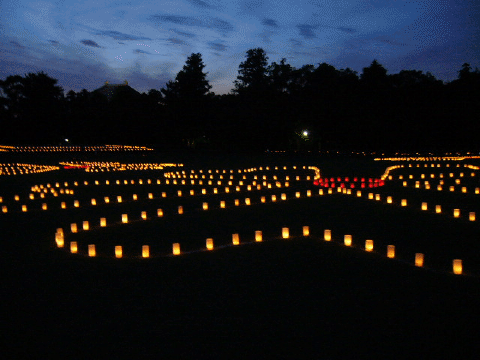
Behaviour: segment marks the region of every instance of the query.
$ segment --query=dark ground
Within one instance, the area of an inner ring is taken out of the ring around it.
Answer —
[[[24,214],[3,214],[0,224],[1,242],[0,260],[2,264],[1,303],[5,358],[141,358],[283,358],[306,359],[477,358],[479,309],[479,277],[473,273],[475,256],[471,254],[470,273],[462,277],[451,274],[449,268],[454,255],[446,254],[438,263],[430,262],[429,253],[441,255],[442,242],[449,248],[447,227],[442,228],[439,216],[391,205],[381,205],[369,200],[336,195],[332,197],[315,198],[229,209],[230,221],[222,218],[224,210],[211,210],[217,220],[213,227],[210,222],[204,228],[211,229],[216,243],[230,241],[223,234],[245,231],[244,242],[253,241],[252,229],[262,229],[267,241],[171,257],[140,259],[89,258],[71,255],[54,247],[53,234],[58,223],[67,222],[68,217]],[[42,183],[51,175],[43,174],[17,180],[1,179],[3,195],[29,184]],[[190,227],[181,231],[203,241],[208,235],[200,231],[207,218],[206,212],[189,218]],[[468,233],[468,242],[477,253],[474,242],[478,229],[462,223],[448,227]],[[426,252],[426,268],[420,269],[412,266],[414,251]],[[399,260],[389,260],[384,255],[386,246],[391,240],[399,250]],[[361,249],[365,238],[375,239],[375,253],[366,253]],[[341,245],[344,233],[352,233],[355,247],[349,249]],[[342,169],[352,177],[353,167],[343,162],[331,174],[336,176]],[[279,240],[281,226],[289,226],[293,239]],[[321,239],[324,228],[332,228],[333,242],[326,242]],[[170,227],[185,227],[185,221],[177,217],[169,219]],[[302,225],[311,225],[311,238],[299,237]],[[385,187],[378,191],[392,196],[399,187]],[[391,164],[368,164],[366,172],[372,167],[384,168]],[[327,176],[330,170],[327,163],[318,165]],[[470,248],[454,248],[467,257]],[[419,190],[410,190],[412,196]]]

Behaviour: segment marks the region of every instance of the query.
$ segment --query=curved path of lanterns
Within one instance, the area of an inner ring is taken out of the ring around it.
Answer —
[[[95,243],[91,234],[98,232],[97,241],[101,241],[102,229],[136,226],[150,222],[168,221],[171,216],[182,216],[210,212],[212,217],[218,211],[294,201],[301,198],[350,195],[352,199],[372,200],[387,206],[412,207],[413,203],[406,197],[396,197],[396,189],[403,188],[459,193],[470,197],[480,194],[480,187],[464,184],[466,178],[476,178],[479,167],[471,165],[455,163],[402,164],[388,167],[380,178],[352,177],[338,177],[322,178],[320,171],[316,166],[290,167],[269,166],[241,169],[203,170],[178,170],[183,164],[141,164],[91,163],[60,163],[65,169],[74,168],[83,169],[91,175],[129,170],[149,170],[148,178],[82,179],[60,182],[33,185],[28,196],[15,194],[12,199],[1,196],[2,214],[46,212],[59,209],[72,210],[100,209],[105,213],[93,219],[79,218],[72,212],[73,223],[59,223],[54,236],[56,247],[77,256],[94,257],[137,258],[142,259],[165,256],[175,256],[194,251],[210,251],[222,247],[273,240],[258,230],[252,233],[251,241],[246,241],[236,233],[232,233],[230,244],[216,245],[214,236],[205,239],[204,247],[185,251],[180,243],[171,243],[170,252],[154,252],[149,243],[139,244],[134,252],[127,252],[120,238],[116,240],[118,245],[113,246],[106,252],[99,251],[99,242]],[[364,239],[361,247],[353,245],[359,242],[347,233],[341,241],[329,228],[318,234],[313,233],[308,223],[301,228],[293,229],[293,236],[288,227],[278,227],[278,238],[286,239],[299,236],[316,238],[373,253],[374,239]],[[439,214],[451,218],[468,219],[471,223],[476,221],[475,212],[458,209],[449,209],[441,204],[422,202],[417,210]],[[15,165],[3,164],[0,169],[5,174],[13,175],[58,170],[59,167],[19,164]],[[395,244],[389,244],[384,251],[376,249],[375,253],[397,260]],[[424,253],[414,253],[412,265],[422,268],[428,259]],[[464,273],[461,259],[452,259],[451,273],[458,274]],[[410,167],[418,171],[425,169],[420,175],[409,174],[393,175],[398,170],[407,171]],[[381,187],[398,183],[398,187],[379,191]],[[384,194],[389,190],[393,191],[393,196]],[[456,182],[452,186],[445,182]],[[181,205],[185,200],[189,206]],[[161,170],[157,174],[151,170]],[[166,171],[167,166],[174,170]],[[161,205],[169,201],[167,206]]]

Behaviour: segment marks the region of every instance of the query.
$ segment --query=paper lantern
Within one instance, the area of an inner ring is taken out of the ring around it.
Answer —
[[[365,245],[365,250],[369,252],[373,251],[373,240],[366,240]]]
[[[289,238],[289,228],[285,227],[283,228],[282,229],[282,238],[287,239],[285,238]]]
[[[331,188],[328,189],[328,194],[332,194],[333,193],[333,189]]]
[[[88,231],[89,229],[89,222],[87,221],[83,221],[83,230]]]
[[[296,198],[300,198],[300,192],[296,192],[295,194]]]
[[[122,248],[122,246],[115,246],[115,257],[118,258],[122,258],[123,253]]]
[[[19,200],[19,195],[15,195],[14,198],[15,201],[19,201],[20,199]]]
[[[422,202],[422,210],[427,210],[428,208],[428,204],[426,202]]]
[[[246,198],[245,200],[245,204],[248,206],[252,204],[251,203],[250,198]]]
[[[77,242],[70,242],[70,251],[73,255],[74,254],[78,252],[78,249]]]
[[[455,190],[454,186],[450,186],[449,189],[451,192],[454,192],[454,188]]]
[[[261,202],[264,203],[266,201],[265,196],[262,196],[260,199]]]
[[[373,193],[369,193],[368,195],[368,199],[373,199],[374,198],[374,194]]]
[[[78,200],[74,200],[74,207],[79,207],[79,201]]]
[[[96,255],[96,253],[95,244],[89,244],[88,247],[88,256],[91,257],[95,257]]]
[[[163,215],[163,210],[161,209],[157,209],[157,217],[162,217]]]
[[[276,195],[272,195],[271,197],[271,201],[274,202],[276,201]]]
[[[327,241],[331,241],[331,230],[327,229],[325,230],[324,231],[324,240]]]
[[[380,194],[376,194],[375,196],[375,200],[379,201],[381,198]]]
[[[182,196],[182,194],[181,190],[178,190],[177,192],[177,196],[180,197]]]
[[[281,195],[281,200],[286,200],[286,195],[287,194],[283,193]]]
[[[475,212],[469,212],[469,220],[471,221],[475,221]]]
[[[460,179],[456,179],[455,182],[456,184],[460,184]]]
[[[178,206],[178,214],[183,214],[183,206]]]
[[[147,213],[146,211],[142,211],[141,213],[141,217],[143,220],[147,220]]]
[[[213,189],[214,194],[217,194],[218,193],[218,189],[216,188]],[[228,192],[227,190],[226,192]]]
[[[44,203],[42,205],[42,210],[47,210],[47,205],[48,204]]]
[[[239,245],[240,241],[239,239],[239,235],[237,232],[236,234],[232,234],[232,244],[235,245]]]
[[[208,203],[207,202],[203,202],[203,207],[202,205],[203,209],[204,210],[208,210]]]
[[[8,211],[8,210],[7,206],[2,206],[2,211],[3,213],[7,213]]]
[[[480,194],[480,188],[476,187],[478,188],[475,188],[475,194]]]
[[[395,246],[393,245],[388,245],[387,248],[387,257],[390,258],[394,258],[395,256]]]
[[[357,198],[358,197],[361,197],[362,195],[362,193],[359,189],[356,193]]]
[[[462,260],[460,259],[454,259],[453,262],[453,273],[456,274],[462,274],[463,269],[462,268]]]
[[[122,196],[117,196],[117,202],[120,203],[122,202]]]
[[[64,238],[63,233],[61,233],[57,232],[55,235],[55,240],[58,248],[63,248],[64,244]]]
[[[425,185],[425,189],[430,190],[431,186],[430,188],[430,184],[426,183]]]
[[[213,239],[211,238],[207,238],[206,241],[206,246],[207,250],[213,250],[214,246],[213,243]]]
[[[34,198],[34,194],[30,194],[29,197],[32,201]]]
[[[178,243],[173,243],[172,246],[172,251],[173,255],[180,255],[181,251],[180,253],[180,244]]]
[[[102,227],[106,227],[106,218],[100,218],[100,226]]]
[[[407,187],[407,181],[403,181],[403,186],[406,187]]]
[[[437,191],[442,191],[442,186],[440,185],[437,186]]]
[[[128,214],[122,214],[122,223],[128,223]]]
[[[263,238],[262,231],[255,231],[255,241],[258,242],[262,242]]]
[[[462,193],[467,193],[467,188],[466,187],[462,187],[462,189],[461,187]]]
[[[419,267],[423,267],[424,261],[424,254],[422,253],[416,253],[415,256],[415,266]]]
[[[391,196],[388,196],[387,199],[387,203],[391,204],[393,201]]]
[[[109,203],[110,199],[109,201],[109,197],[104,197],[104,201],[105,203]]]
[[[350,235],[344,235],[344,245],[347,246],[351,246],[352,244],[352,236]]]
[[[303,236],[309,236],[310,234],[309,226],[303,226]]]
[[[407,206],[407,199],[402,199],[401,202],[401,206]]]
[[[149,245],[143,245],[142,248],[142,256],[143,258],[147,258],[150,257]]]
[[[319,189],[319,195],[323,195],[324,194],[323,189]]]
[[[435,211],[437,212],[435,213],[441,213],[442,212],[441,207],[441,205],[436,205]]]
[[[460,215],[460,209],[454,209],[454,210],[453,214],[455,218],[458,218]]]
[[[70,225],[71,231],[72,233],[76,233],[77,231],[77,224],[75,223],[71,223],[71,227]]]

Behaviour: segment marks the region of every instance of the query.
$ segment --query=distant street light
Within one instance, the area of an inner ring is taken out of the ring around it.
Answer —
[[[303,136],[307,137],[308,135],[309,134],[307,130],[304,130],[303,132]]]

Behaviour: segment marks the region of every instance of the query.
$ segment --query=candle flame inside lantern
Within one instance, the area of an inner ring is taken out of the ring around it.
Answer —
[[[287,194],[283,193],[281,195],[281,200],[286,200],[286,195]]]
[[[428,208],[428,203],[426,202],[422,202],[421,206],[421,210],[427,210]]]
[[[416,253],[415,256],[415,266],[419,267],[423,267],[424,261],[424,254],[422,253]]]
[[[235,199],[235,206],[239,206],[239,199]]]
[[[271,198],[272,202],[275,202],[276,200],[276,195],[272,195]]]
[[[72,254],[79,252],[78,251],[78,249],[77,242],[70,242],[70,250]]]
[[[347,246],[351,246],[352,244],[352,235],[345,235],[344,238],[344,244]]]
[[[225,201],[220,201],[220,208],[225,208]]]
[[[133,194],[133,199],[135,202],[138,198],[137,194]]]
[[[55,240],[58,248],[63,248],[64,244],[64,238],[63,233],[61,233],[57,232],[55,235]]]
[[[173,243],[172,248],[173,255],[180,255],[180,244],[178,243]]]
[[[395,246],[393,245],[388,245],[387,248],[387,257],[390,258],[394,258],[395,256]]]
[[[369,193],[368,195],[368,199],[373,199],[374,198],[374,194],[373,193]]]
[[[373,240],[366,240],[365,245],[365,250],[369,252],[373,251]]]
[[[454,217],[457,218],[460,216],[460,209],[454,209]]]
[[[437,212],[435,213],[441,213],[442,212],[441,205],[436,205],[435,211]]]
[[[70,227],[71,227],[71,231],[72,233],[76,233],[77,231],[77,225],[76,223],[72,223]]]
[[[118,258],[122,258],[123,255],[122,246],[118,245],[119,246],[115,246],[115,257]]]
[[[283,228],[282,229],[282,238],[287,239],[285,238],[289,238],[289,228],[285,227]]]
[[[204,202],[202,206],[203,208],[203,210],[208,210],[208,203],[206,202]]]
[[[48,204],[44,203],[42,205],[42,210],[47,210],[47,205]]]
[[[462,260],[460,259],[454,259],[453,262],[453,270],[454,274],[462,274],[463,269],[462,268]]]
[[[309,226],[303,226],[303,236],[309,236],[310,234]]]
[[[157,217],[162,217],[163,215],[163,210],[161,209],[157,209]]]
[[[402,199],[401,202],[401,206],[407,206],[407,200],[406,199]]]
[[[95,206],[96,204],[96,199],[92,198],[91,201],[91,205]]]
[[[266,202],[266,200],[265,196],[262,196],[261,198],[261,202],[264,203]]]
[[[147,213],[146,211],[142,211],[141,213],[141,217],[143,220],[147,220]]]
[[[381,199],[380,194],[376,194],[375,196],[375,200],[379,201]]]
[[[122,202],[122,197],[121,196],[117,196],[117,202],[120,203]]]
[[[258,242],[262,242],[263,238],[262,235],[262,231],[255,231],[255,241]]]
[[[470,212],[469,215],[469,220],[471,221],[475,221],[476,218],[475,213],[476,212]]]
[[[100,218],[100,226],[102,227],[106,227],[106,218]]]
[[[388,196],[387,199],[387,203],[390,203],[390,205],[393,201],[391,196]]]
[[[96,253],[95,244],[89,244],[88,247],[88,256],[91,257],[95,257],[96,255]]]
[[[239,239],[239,235],[237,232],[236,234],[232,234],[232,241],[233,245],[239,245],[240,241]]]
[[[128,223],[128,214],[122,214],[122,223]]]
[[[178,206],[178,214],[183,214],[183,206]]]
[[[296,198],[300,198],[300,192],[296,192],[295,194]]]
[[[356,197],[361,197],[362,196],[362,192],[361,191],[357,191],[356,195],[358,196]]]
[[[89,222],[87,221],[83,221],[83,230],[87,231],[88,229],[89,231]]]
[[[143,245],[142,248],[142,256],[143,258],[147,258],[150,257],[149,245]]]
[[[325,229],[324,232],[324,240],[327,241],[331,241],[331,230],[327,229]]]
[[[211,238],[207,238],[206,241],[206,246],[207,250],[213,250],[214,246],[213,243],[213,239]]]

